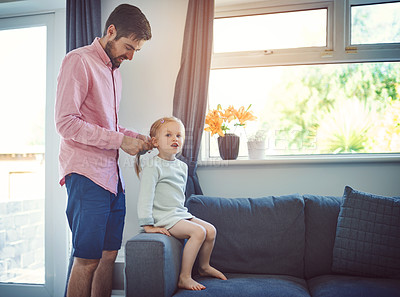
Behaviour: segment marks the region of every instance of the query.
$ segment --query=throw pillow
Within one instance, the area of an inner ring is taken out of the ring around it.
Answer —
[[[396,197],[387,197],[370,194],[354,190],[350,187],[346,186],[344,191],[343,202],[339,214],[333,253],[332,271],[346,274],[377,277],[400,278],[400,198]]]

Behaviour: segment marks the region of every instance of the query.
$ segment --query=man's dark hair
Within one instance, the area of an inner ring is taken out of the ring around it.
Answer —
[[[122,37],[131,38],[133,37],[136,40],[150,40],[152,36],[151,33],[151,28],[149,23],[147,19],[140,9],[134,6],[127,4],[121,4],[115,8],[108,18],[105,27],[103,35],[104,37],[107,33],[107,29],[110,25],[114,25],[117,31],[116,41],[117,40]]]

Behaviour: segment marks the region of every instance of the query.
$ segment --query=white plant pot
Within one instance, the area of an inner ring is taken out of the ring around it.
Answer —
[[[247,141],[249,159],[265,159],[266,155],[266,148],[265,141],[249,141],[248,143]]]

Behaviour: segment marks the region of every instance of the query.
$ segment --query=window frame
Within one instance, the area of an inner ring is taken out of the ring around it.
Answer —
[[[367,51],[372,51],[373,54],[378,54],[382,50],[389,51],[393,50],[400,49],[400,42],[396,43],[390,43],[368,44],[351,44],[351,6],[360,6],[367,5],[380,4],[395,3],[400,1],[384,0],[348,0],[346,8],[346,13],[345,17],[346,25],[346,29],[345,40],[346,48],[356,48],[356,50]]]
[[[212,53],[211,70],[257,67],[327,64],[364,62],[391,62],[400,61],[400,43],[383,44],[351,45],[351,9],[352,5],[375,4],[393,2],[400,2],[395,0],[330,0],[326,1],[312,0],[302,3],[292,0],[284,1],[270,1],[222,6],[216,6],[215,18],[221,18],[254,15],[266,13],[276,13],[315,9],[327,9],[327,47],[317,47],[273,50],[273,52],[255,51],[220,53]],[[400,153],[377,153],[375,154],[352,154],[349,158],[346,154],[332,155],[309,155],[269,156],[267,160],[242,160],[238,162],[252,163],[279,162],[293,162],[298,159],[302,162],[315,159],[319,162],[328,159],[330,163],[332,158],[344,162],[358,160],[365,161],[366,157],[370,159],[390,160],[394,157],[400,160]],[[201,147],[200,163],[206,165],[215,164],[214,158],[209,156],[210,138],[204,132]]]
[[[351,45],[350,40],[351,26],[351,6],[355,5],[379,3],[398,2],[394,0],[349,0],[311,1],[301,4],[292,0],[280,1],[281,5],[279,7],[274,1],[267,1],[248,4],[234,5],[230,6],[216,7],[215,18],[221,18],[254,15],[268,13],[276,13],[315,9],[327,9],[327,47],[321,47],[300,48],[292,49],[276,49],[271,53],[268,48],[263,51],[254,51],[221,53],[213,53],[212,58],[211,69],[223,69],[249,67],[272,66],[303,65],[360,62],[387,62],[400,60],[400,43],[364,45]]]
[[[220,14],[216,13],[215,19],[227,19],[237,17],[246,17],[267,15],[272,14],[287,13],[291,13],[320,10],[326,10],[327,14],[327,25],[326,40],[325,39],[326,46],[297,47],[288,49],[282,48],[275,49],[273,48],[266,48],[261,50],[247,51],[233,52],[225,53],[212,53],[215,55],[227,55],[231,53],[234,55],[239,55],[243,56],[250,55],[269,55],[273,53],[287,53],[293,52],[297,54],[301,54],[305,52],[319,52],[322,50],[327,49],[332,47],[331,40],[332,33],[329,29],[333,27],[328,25],[328,22],[332,20],[332,16],[328,16],[328,12],[332,12],[332,2],[320,2],[318,3],[305,5],[301,8],[297,6],[283,6],[278,9],[276,7],[272,8],[265,8],[251,9],[238,13],[237,11],[225,12]],[[233,13],[235,15],[230,15]]]
[[[45,217],[45,224],[44,228],[45,236],[45,284],[9,283],[0,282],[0,291],[5,295],[10,297],[17,296],[30,296],[35,297],[56,296],[60,296],[64,293],[66,275],[68,264],[68,228],[66,220],[60,220],[59,218],[65,216],[65,204],[66,198],[64,190],[59,187],[58,180],[58,165],[57,160],[59,144],[59,137],[56,132],[52,123],[54,122],[54,107],[56,83],[56,74],[61,64],[61,60],[65,53],[65,34],[57,34],[57,32],[65,32],[65,10],[58,10],[54,11],[32,14],[0,17],[0,30],[14,29],[38,26],[47,26],[46,88],[45,140],[45,203],[44,207]]]

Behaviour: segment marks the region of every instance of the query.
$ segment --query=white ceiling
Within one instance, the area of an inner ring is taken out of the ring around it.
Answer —
[[[44,12],[53,11],[59,9],[65,8],[65,4],[66,0],[0,0],[0,17],[19,15],[22,15],[34,12]]]

